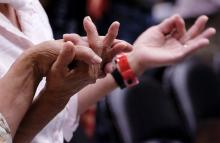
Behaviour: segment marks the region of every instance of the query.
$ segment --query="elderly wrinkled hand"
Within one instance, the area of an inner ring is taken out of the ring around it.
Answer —
[[[96,73],[90,70],[95,70],[88,67],[92,66],[99,65],[102,60],[93,50],[88,47],[82,46],[76,46],[71,42],[65,42],[62,40],[55,40],[53,41],[48,41],[35,46],[26,51],[26,55],[28,55],[33,60],[33,64],[38,73],[42,77],[46,77],[46,81],[47,80],[45,89],[47,92],[59,94],[69,93],[75,93],[88,84],[95,82],[97,77]],[[77,62],[76,67],[70,67],[76,60]]]
[[[41,77],[45,77],[48,73],[52,65],[57,59],[57,58],[64,46],[66,42],[65,42],[62,40],[54,40],[50,41],[47,41],[37,45],[33,46],[33,48],[31,48],[25,51],[24,55],[27,55],[33,61],[33,65],[37,68],[39,74],[41,74]],[[76,46],[75,51],[75,58],[76,60],[81,61],[88,64],[100,64],[102,60],[94,51],[87,47],[83,46]],[[74,45],[71,46],[75,47]]]
[[[65,42],[62,49],[55,62],[54,62],[46,76],[46,83],[45,90],[46,90],[52,94],[53,94],[53,99],[55,95],[58,95],[58,99],[65,98],[69,99],[69,97],[76,93],[81,89],[87,85],[96,81],[96,75],[92,74],[90,70],[90,65],[96,64],[100,64],[101,60],[99,60],[94,63],[93,59],[92,61],[87,63],[85,62],[86,58],[85,58],[84,62],[82,62],[83,60],[74,67],[70,68],[69,65],[73,62],[83,57],[77,58],[78,54],[76,49],[78,49],[81,47],[77,47],[72,44],[74,43],[69,42]]]
[[[146,69],[164,66],[176,63],[197,50],[207,46],[209,43],[209,38],[215,34],[215,28],[209,28],[205,29],[208,18],[207,16],[202,16],[198,18],[193,26],[187,31],[186,30],[184,20],[180,16],[176,15],[166,19],[160,24],[152,27],[147,30],[142,34],[139,37],[134,44],[134,50],[129,54],[131,66],[133,67],[135,72],[139,75]]]

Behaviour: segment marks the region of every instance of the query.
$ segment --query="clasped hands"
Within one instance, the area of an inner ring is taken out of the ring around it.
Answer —
[[[53,94],[53,98],[64,98],[69,99],[74,94],[87,85],[95,82],[97,78],[103,77],[107,73],[112,71],[111,62],[114,56],[121,52],[129,52],[128,57],[129,63],[131,67],[137,75],[141,74],[147,69],[173,64],[183,59],[188,55],[201,48],[206,47],[209,43],[209,38],[215,34],[215,29],[211,28],[205,29],[208,18],[204,16],[199,17],[193,26],[188,31],[186,30],[184,21],[180,16],[176,15],[166,19],[160,24],[150,28],[140,35],[133,45],[121,40],[116,40],[119,28],[119,23],[115,22],[111,25],[106,35],[104,36],[99,36],[96,27],[89,17],[84,18],[84,27],[88,37],[81,37],[76,34],[64,34],[63,40],[51,41],[37,45],[38,48],[31,49],[35,56],[35,63],[37,66],[37,70],[41,75],[47,77],[47,82],[45,88],[45,90]],[[34,53],[34,49],[39,49]]]

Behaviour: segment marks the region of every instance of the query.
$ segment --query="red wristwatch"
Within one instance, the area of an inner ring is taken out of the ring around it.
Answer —
[[[139,81],[136,75],[129,65],[127,55],[124,53],[120,53],[122,54],[117,55],[115,61],[117,65],[117,67],[123,78],[124,82],[126,86],[127,87],[131,87],[138,84],[139,82]]]

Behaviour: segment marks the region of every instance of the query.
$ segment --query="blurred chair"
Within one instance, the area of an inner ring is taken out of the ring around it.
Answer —
[[[149,77],[143,76],[140,80],[140,84],[128,90],[121,91],[120,89],[116,90],[109,96],[107,101],[117,129],[122,139],[126,143],[184,143],[190,143],[192,138],[189,129],[181,118],[180,113],[176,109],[174,104],[172,104],[170,96],[166,95],[163,90],[160,84],[155,80]]]
[[[165,81],[166,89],[169,93],[173,93],[173,98],[177,106],[179,106],[178,109],[182,109],[185,114],[186,120],[192,127],[196,128],[196,123],[203,121],[206,121],[210,119],[216,119],[220,117],[220,83],[217,76],[214,71],[212,67],[204,63],[198,59],[193,59],[188,61],[171,68],[166,71],[165,76]]]

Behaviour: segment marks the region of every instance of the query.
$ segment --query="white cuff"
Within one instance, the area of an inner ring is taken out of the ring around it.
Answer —
[[[0,142],[7,143],[12,143],[12,138],[11,134],[10,129],[5,119],[1,113],[0,114]]]

